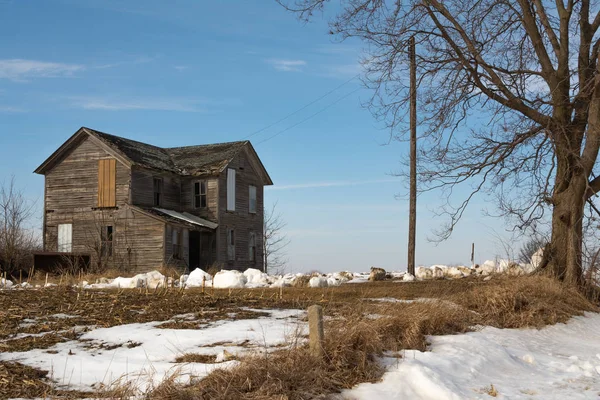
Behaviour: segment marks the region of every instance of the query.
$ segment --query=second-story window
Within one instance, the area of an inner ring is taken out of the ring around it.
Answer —
[[[200,181],[198,182],[194,182],[194,208],[207,208],[207,186],[205,181]]]
[[[154,178],[153,181],[153,205],[157,207],[162,205],[163,185],[163,180],[160,178]]]
[[[227,211],[235,211],[236,207],[236,194],[235,190],[236,186],[236,170],[231,168],[227,170]]]
[[[257,211],[257,190],[256,186],[250,185],[249,188],[249,213],[256,213]]]

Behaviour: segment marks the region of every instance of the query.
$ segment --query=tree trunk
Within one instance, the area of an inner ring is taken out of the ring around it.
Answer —
[[[571,285],[580,285],[582,281],[582,255],[583,221],[585,201],[586,177],[575,168],[568,174],[557,173],[557,179],[555,187],[558,188],[553,197],[554,206],[552,216],[552,234],[551,241],[544,254],[544,264],[547,272]]]

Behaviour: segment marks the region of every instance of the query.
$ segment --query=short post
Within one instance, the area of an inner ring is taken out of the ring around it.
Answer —
[[[312,355],[316,357],[322,357],[324,352],[323,349],[324,336],[323,319],[323,314],[322,307],[318,305],[313,305],[308,308],[309,336],[309,344],[310,350]]]
[[[474,253],[475,245],[476,244],[472,243],[471,256],[471,264],[473,268],[474,265]]]

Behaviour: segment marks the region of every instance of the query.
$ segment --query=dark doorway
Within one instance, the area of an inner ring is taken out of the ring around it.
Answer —
[[[200,267],[200,231],[190,231],[189,236],[189,266],[190,272],[195,269]]]

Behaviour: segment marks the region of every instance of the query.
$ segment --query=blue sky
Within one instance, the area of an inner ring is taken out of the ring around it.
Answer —
[[[302,24],[273,1],[222,1],[218,2],[178,1],[55,0],[37,1],[0,0],[0,181],[14,175],[29,198],[37,201],[40,218],[33,223],[40,225],[43,200],[43,178],[31,172],[81,125],[165,147],[240,140],[249,137],[276,185],[266,191],[266,205],[277,202],[279,211],[287,222],[289,271],[365,270],[372,266],[405,270],[408,201],[395,199],[406,191],[404,181],[393,176],[408,148],[404,143],[388,143],[388,134],[362,105],[371,94],[354,78],[359,72],[360,42],[337,43],[328,35],[327,17],[318,17],[310,24]],[[478,198],[450,240],[436,246],[426,240],[443,222],[433,212],[443,204],[439,192],[419,196],[417,264],[468,263],[471,242],[475,240],[478,260],[505,254],[497,236],[506,237],[502,221],[482,216],[481,209],[494,206]],[[279,123],[273,124],[313,101],[314,103]]]

